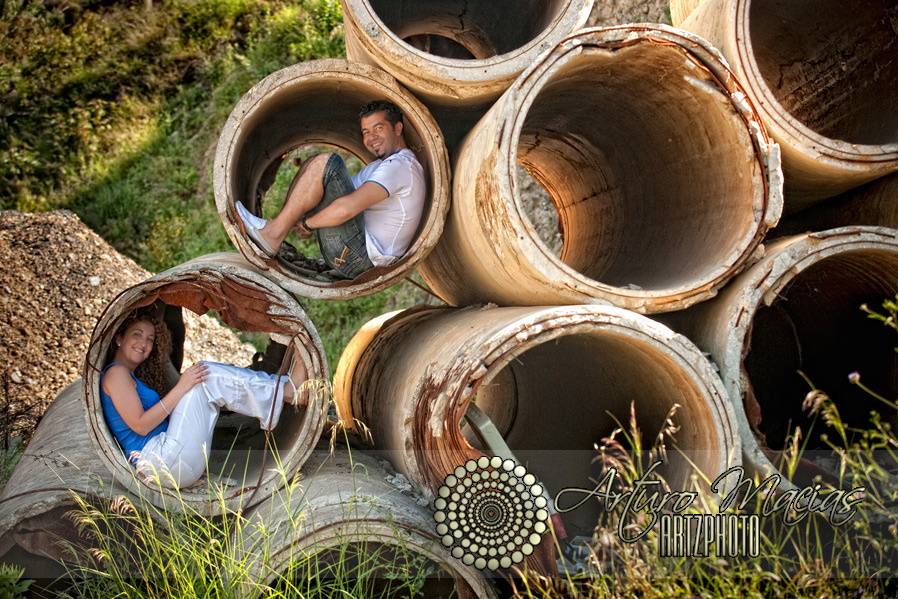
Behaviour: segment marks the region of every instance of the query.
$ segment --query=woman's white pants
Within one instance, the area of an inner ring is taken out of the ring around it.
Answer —
[[[208,366],[208,376],[204,382],[195,386],[182,397],[170,416],[168,429],[149,440],[140,453],[136,465],[139,474],[154,477],[158,475],[162,484],[167,486],[186,487],[197,481],[205,471],[209,456],[213,433],[221,408],[258,419],[263,430],[272,430],[277,424],[283,407],[284,387],[288,382],[287,376],[278,376],[221,363],[202,362]]]

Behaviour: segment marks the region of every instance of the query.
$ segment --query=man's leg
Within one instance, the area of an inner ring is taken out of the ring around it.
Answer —
[[[321,201],[324,195],[324,181],[325,168],[331,155],[331,153],[317,155],[305,161],[290,187],[284,204],[278,215],[269,221],[259,232],[272,249],[277,251],[283,241],[302,216],[314,209]]]
[[[323,257],[328,265],[334,270],[334,274],[344,278],[352,278],[373,267],[366,249],[364,226],[364,215],[361,213],[339,225],[316,230],[316,234]],[[331,154],[326,164],[322,182],[324,190],[323,196],[320,202],[311,213],[317,212],[325,208],[338,198],[355,191],[351,178],[342,159],[338,154]]]

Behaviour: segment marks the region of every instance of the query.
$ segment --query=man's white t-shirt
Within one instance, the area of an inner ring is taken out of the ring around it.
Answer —
[[[384,159],[378,159],[367,165],[351,179],[356,189],[369,180],[380,185],[390,194],[387,198],[364,210],[366,245],[369,258],[374,266],[387,266],[403,256],[411,243],[418,226],[423,210],[426,185],[422,166],[410,149],[404,148]]]

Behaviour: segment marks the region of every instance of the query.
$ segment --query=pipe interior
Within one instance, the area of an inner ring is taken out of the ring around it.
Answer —
[[[857,144],[888,144],[898,142],[898,2],[894,0],[866,0],[862,2],[846,2],[839,0],[752,0],[749,13],[749,28],[755,59],[762,77],[779,103],[796,119],[820,135]]]
[[[288,577],[296,588],[325,593],[331,584],[335,589],[353,588],[355,597],[449,597],[458,595],[457,582],[469,590],[468,585],[460,579],[456,580],[452,573],[424,555],[404,546],[367,542],[347,542],[339,547],[322,551],[306,559],[295,559]]]
[[[360,108],[371,101],[382,99],[394,101],[402,108],[402,104],[395,98],[385,96],[382,88],[373,84],[366,84],[354,77],[342,80],[332,79],[306,80],[284,84],[268,94],[256,109],[243,118],[235,142],[235,156],[230,165],[230,201],[241,200],[252,211],[259,215],[264,194],[271,186],[285,157],[304,146],[317,146],[340,150],[367,162],[375,158],[362,144],[357,114]],[[421,227],[429,218],[434,157],[427,152],[417,126],[405,114],[404,135],[406,143],[415,153],[424,170],[427,187]],[[281,264],[288,267],[294,264],[283,253],[278,257]],[[302,270],[296,270],[298,275],[309,274]],[[298,266],[304,266],[301,259],[296,261]],[[282,196],[278,203],[278,209],[284,200]]]
[[[696,71],[686,66],[684,52],[651,43],[640,43],[614,51],[588,49],[568,61],[547,80],[529,109],[518,141],[517,160],[548,193],[558,213],[563,240],[560,260],[583,275],[609,285],[656,289],[695,285],[695,280],[718,268],[727,255],[746,246],[755,222],[756,158],[743,122],[732,109],[724,108],[725,97],[705,83],[689,83]]]
[[[490,417],[517,458],[544,483],[553,497],[559,490],[569,487],[592,489],[601,476],[594,446],[621,424],[627,427],[633,401],[644,447],[651,447],[673,405],[677,402],[681,407],[673,419],[682,428],[672,437],[676,446],[707,474],[716,470],[720,447],[712,429],[710,408],[699,387],[668,357],[646,341],[616,332],[569,334],[529,348],[479,387],[476,392],[475,404]],[[599,516],[599,503],[593,500],[562,516],[569,535],[591,535]],[[691,468],[668,440],[668,460],[662,472],[674,490],[686,489]],[[464,433],[474,448],[484,449],[469,429]]]
[[[816,388],[823,390],[834,400],[844,421],[850,426],[866,428],[871,410],[886,407],[848,381],[849,373],[858,372],[864,384],[890,399],[898,398],[898,356],[894,331],[869,317],[859,309],[863,303],[878,311],[884,300],[894,297],[898,290],[898,253],[866,250],[848,252],[823,259],[795,276],[769,307],[762,307],[754,317],[745,363],[750,383],[749,396],[753,395],[760,407],[760,422],[756,424],[763,444],[775,450],[783,449],[786,436],[793,427],[800,427],[810,449],[828,447],[819,440],[819,434],[828,430],[820,421],[808,435],[813,418],[802,410],[801,403],[810,389],[798,372],[804,372]],[[746,406],[748,414],[752,413],[751,406]]]
[[[170,350],[154,358],[155,351],[134,373],[163,396],[178,380],[185,338],[180,320],[180,309],[188,307],[200,315],[213,308],[226,324],[239,327],[242,332],[251,333],[278,334],[298,345],[302,343],[302,339],[283,326],[270,320],[265,313],[268,303],[253,305],[253,295],[245,289],[223,296],[192,281],[170,284],[161,294],[167,302],[156,300],[156,306],[166,314],[165,322],[172,334],[171,344],[161,341],[165,334],[159,336],[156,349],[163,351],[160,343],[165,343]],[[264,433],[255,419],[222,410],[214,430],[209,461],[209,473],[214,477],[231,480],[238,485],[245,480],[247,485],[255,485],[261,476],[270,476],[273,462],[268,450]],[[300,444],[306,418],[312,417],[307,410],[284,405],[279,422],[271,433],[271,441],[283,458],[291,448]],[[260,369],[270,373],[277,373],[286,347],[269,338]],[[114,437],[109,431],[107,438],[113,447],[117,447]],[[315,376],[312,364],[305,364],[310,376]],[[298,352],[293,351],[293,360],[303,360]],[[249,368],[251,364],[234,364]],[[109,331],[110,347],[113,332]],[[178,324],[182,332],[178,336]],[[177,314],[177,321],[172,315]]]
[[[535,39],[562,13],[568,3],[562,0],[496,0],[489,2],[470,2],[466,0],[370,0],[370,5],[386,27],[398,37],[422,51],[439,57],[461,59],[485,59],[514,51]]]

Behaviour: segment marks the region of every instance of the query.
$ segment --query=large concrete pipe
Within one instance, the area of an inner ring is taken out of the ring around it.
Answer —
[[[425,567],[431,570],[420,591],[424,597],[491,598],[497,594],[480,571],[452,556],[440,542],[431,510],[419,504],[417,498],[387,481],[392,477],[375,459],[358,451],[338,450],[332,454],[317,451],[306,464],[300,486],[292,493],[282,489],[247,513],[241,537],[234,542],[248,557],[250,578],[260,584],[246,590],[247,596],[257,596],[265,585],[272,585],[277,577],[295,578],[301,589],[309,576],[316,574],[322,578],[336,575],[326,567],[342,557],[339,570],[347,577],[354,576],[352,559],[359,556],[366,560],[360,569],[369,570],[375,566],[373,559],[386,559],[381,570],[367,573],[379,582],[402,571],[418,572]],[[382,596],[385,587],[362,591],[367,596]],[[314,563],[308,571],[296,564]],[[406,593],[394,593],[388,596],[410,596]]]
[[[310,379],[327,381],[328,369],[321,341],[313,325],[297,302],[287,293],[234,253],[208,255],[168,270],[124,291],[106,309],[95,328],[84,367],[84,397],[87,407],[87,429],[96,451],[117,482],[157,505],[175,507],[184,504],[202,514],[220,513],[223,507],[233,510],[250,506],[272,493],[282,482],[280,468],[290,476],[301,467],[318,441],[325,424],[328,398],[324,393],[310,392],[307,407],[296,409],[285,405],[278,424],[269,436],[262,432],[257,421],[236,416],[218,419],[208,467],[212,477],[225,482],[222,507],[203,479],[195,485],[175,491],[158,485],[136,475],[105,423],[99,396],[101,370],[118,327],[133,309],[152,304],[164,309],[169,322],[183,307],[201,315],[213,309],[225,323],[241,331],[268,333],[272,340],[286,347],[285,361],[303,361]],[[178,360],[163,361],[160,367],[177,376]],[[176,341],[172,349],[172,359],[180,348]]]
[[[772,231],[771,235],[781,236],[853,225],[882,226],[898,229],[898,174],[894,174],[849,191],[789,217],[785,219]]]
[[[83,424],[85,408],[82,396],[83,382],[79,379],[64,390],[49,406],[19,462],[0,495],[0,562],[17,564],[25,569],[25,577],[49,581],[65,574],[63,561],[74,558],[67,548],[89,545],[89,540],[79,534],[76,522],[64,515],[76,507],[72,494],[107,500],[124,492],[113,480],[88,438],[88,430]]]
[[[585,24],[594,2],[567,0],[468,2],[464,0],[426,0],[404,1],[382,0],[342,0],[347,56],[352,60],[380,66],[388,71],[429,105],[450,106],[456,109],[485,104],[496,99],[522,71],[531,65],[536,57]]]
[[[471,401],[490,417],[515,455],[553,494],[566,487],[591,488],[598,471],[594,446],[621,424],[627,426],[632,402],[646,447],[656,438],[674,404],[681,406],[673,418],[681,428],[667,444],[666,474],[673,489],[688,487],[692,464],[712,479],[740,459],[740,443],[725,390],[710,364],[690,341],[657,322],[625,310],[600,305],[526,308],[422,308],[407,310],[362,332],[368,343],[351,344],[343,354],[334,387],[338,410],[344,421],[356,419],[367,426],[375,449],[386,451],[397,470],[433,492],[456,467],[486,454],[474,437],[467,438],[460,423]],[[598,502],[591,502],[562,516],[568,534],[591,534],[598,517]]]
[[[764,474],[775,473],[775,454],[784,448],[786,436],[794,426],[802,428],[802,441],[809,450],[825,448],[818,435],[826,430],[821,423],[809,436],[809,427],[814,417],[801,407],[810,387],[798,371],[802,371],[815,386],[832,396],[847,425],[862,427],[878,402],[849,382],[849,374],[858,371],[866,384],[889,397],[898,396],[898,356],[894,351],[894,333],[862,312],[862,303],[874,308],[898,292],[898,231],[873,227],[847,227],[775,240],[770,246],[766,257],[736,279],[715,299],[682,313],[665,315],[665,320],[692,339],[715,360],[736,412],[746,464]]]
[[[642,25],[580,31],[545,55],[514,83],[466,138],[455,168],[452,206],[443,237],[420,269],[431,288],[453,306],[488,301],[506,305],[538,305],[607,302],[643,313],[675,310],[708,298],[746,263],[781,212],[781,176],[777,146],[769,145],[763,128],[737,83],[713,49],[699,39],[669,27]],[[514,172],[519,161],[548,192],[558,213],[564,244],[558,257],[540,239],[524,211]]]
[[[681,26],[711,40],[723,53],[773,137],[782,146],[788,214],[801,209],[821,198],[831,196],[898,169],[898,0],[871,0],[859,3],[835,0],[709,0],[701,2]]]
[[[449,202],[449,168],[446,148],[438,126],[426,108],[384,71],[375,67],[338,60],[316,60],[291,66],[269,75],[246,93],[234,108],[223,129],[218,144],[214,168],[214,189],[217,208],[229,237],[242,254],[288,291],[306,297],[329,299],[347,299],[375,292],[400,281],[428,254],[441,234]],[[362,105],[377,99],[386,99],[396,104],[405,115],[405,140],[423,166],[427,182],[426,205],[416,237],[403,258],[388,267],[375,268],[351,280],[335,280],[309,270],[302,259],[283,250],[275,259],[268,259],[248,238],[236,214],[235,202],[239,200],[258,215],[261,211],[261,197],[274,180],[274,174],[286,153],[305,145],[328,146],[343,150],[367,162],[374,158],[362,144],[357,116]]]

